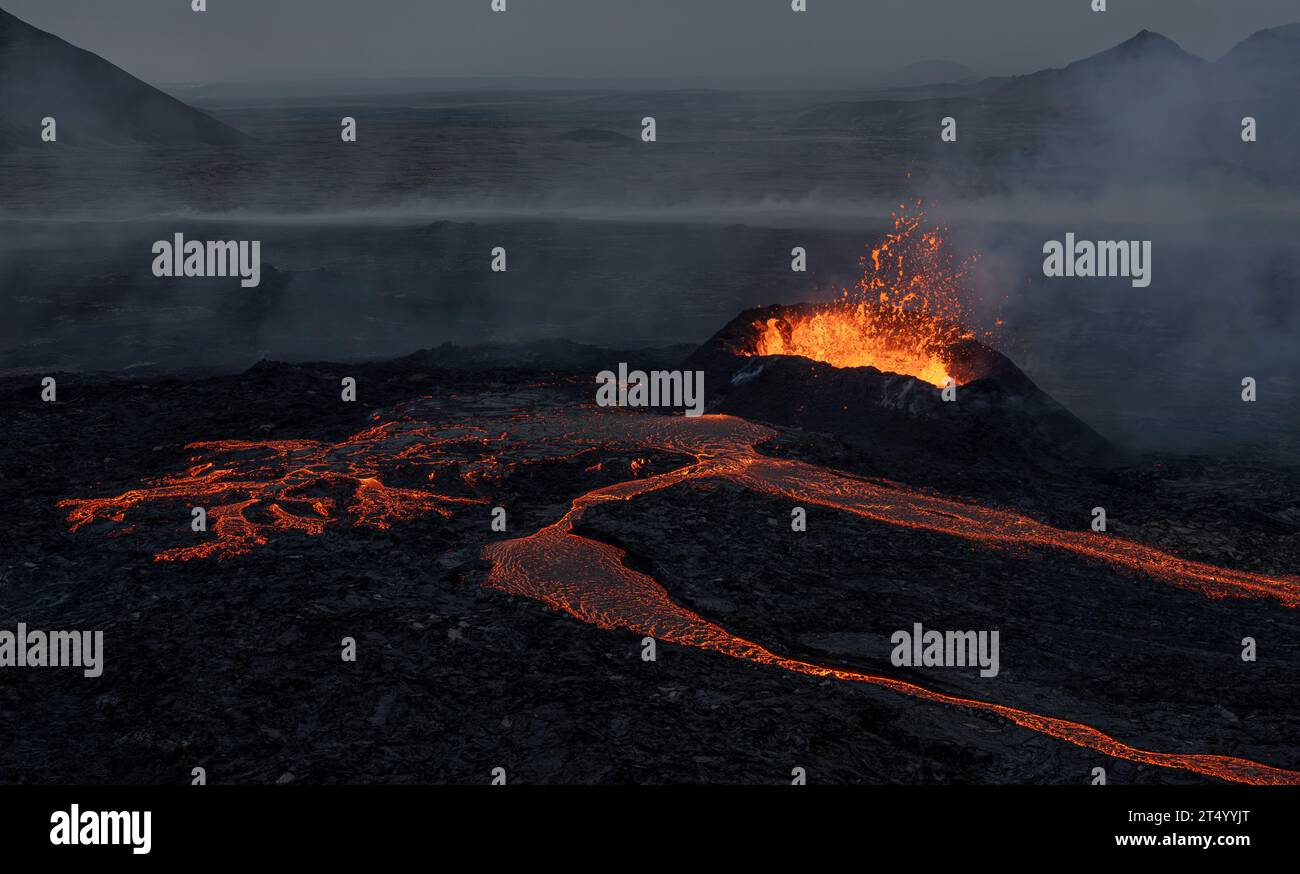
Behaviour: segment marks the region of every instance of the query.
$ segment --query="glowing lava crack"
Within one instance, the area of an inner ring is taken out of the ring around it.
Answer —
[[[694,459],[676,470],[597,488],[577,498],[563,517],[533,534],[487,545],[482,556],[491,563],[487,586],[535,599],[602,629],[622,629],[806,675],[871,684],[923,700],[995,714],[1015,724],[1114,757],[1250,784],[1300,784],[1300,773],[1230,756],[1154,752],[1130,746],[1090,726],[984,701],[942,694],[908,682],[786,658],[734,635],[676,603],[655,579],[626,567],[621,549],[573,533],[585,510],[601,502],[626,500],[689,480],[722,479],[762,493],[825,506],[882,522],[952,535],[995,548],[1051,547],[1142,574],[1214,598],[1270,598],[1287,607],[1300,606],[1300,578],[1238,571],[1192,561],[1112,536],[1056,529],[1016,513],[930,495],[885,481],[868,480],[800,462],[763,456],[755,445],[775,435],[772,430],[731,416],[673,417],[584,409],[478,411],[471,424],[453,420],[429,401],[403,406],[393,418],[335,445],[304,441],[196,444],[193,448],[221,459],[199,457],[189,470],[110,498],[64,500],[73,531],[98,520],[120,522],[146,504],[214,502],[212,538],[201,545],[163,550],[157,560],[227,557],[250,551],[279,530],[318,535],[343,515],[355,525],[383,526],[432,512],[449,515],[457,505],[486,503],[480,496],[443,494],[434,489],[386,485],[385,480],[434,482],[454,476],[465,486],[483,485],[518,464],[569,458],[589,449],[662,450]]]

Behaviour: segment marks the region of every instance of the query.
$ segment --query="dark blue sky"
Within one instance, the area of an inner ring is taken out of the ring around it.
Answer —
[[[190,0],[0,0],[0,8],[95,52],[151,82],[243,81],[400,76],[684,77],[705,79],[730,76],[846,78],[892,69],[920,60],[936,58],[964,63],[985,74],[1019,73],[1062,64],[1118,43],[1144,28],[1159,31],[1196,53],[1213,59],[1253,31],[1300,20],[1298,0],[1109,0],[1106,14],[1090,12],[1090,0],[808,0],[808,13],[790,13],[788,0],[509,0],[506,14],[491,13],[488,0],[209,0],[207,14],[190,12]]]

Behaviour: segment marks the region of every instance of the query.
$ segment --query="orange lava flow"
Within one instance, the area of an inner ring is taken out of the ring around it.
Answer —
[[[309,441],[215,441],[190,444],[187,448],[198,453],[184,472],[165,476],[112,497],[62,500],[72,532],[95,522],[124,522],[128,514],[154,505],[205,508],[209,533],[196,544],[166,549],[154,555],[158,562],[241,555],[265,544],[278,532],[296,531],[318,537],[342,514],[355,525],[386,529],[396,522],[435,513],[448,518],[454,505],[485,503],[485,498],[440,494],[427,485],[441,468],[458,466],[450,447],[467,442],[480,447],[482,437],[464,432],[438,434],[407,426],[415,435],[393,428],[403,423],[389,423],[359,433],[338,444]],[[399,464],[405,479],[424,480],[424,488],[391,486],[381,480],[381,471]],[[189,523],[189,508],[182,514]]]
[[[486,498],[433,486],[446,480],[483,487],[517,464],[574,459],[597,448],[633,454],[657,449],[690,459],[678,469],[595,488],[575,499],[561,518],[530,535],[488,544],[481,555],[492,564],[485,585],[537,600],[602,629],[620,629],[806,675],[873,685],[925,701],[995,714],[1014,724],[1110,756],[1242,783],[1300,785],[1300,773],[1232,756],[1157,752],[1128,745],[1089,725],[980,700],[944,694],[909,682],[787,658],[731,633],[673,601],[660,582],[625,565],[622,549],[574,534],[574,526],[592,505],[625,500],[691,480],[720,479],[766,494],[837,509],[877,521],[951,535],[994,548],[1044,548],[1061,550],[1213,598],[1267,598],[1291,608],[1300,606],[1300,578],[1219,568],[1108,535],[1057,529],[1017,513],[928,494],[887,481],[871,480],[797,461],[763,456],[755,447],[776,434],[771,429],[729,416],[675,417],[608,410],[561,408],[524,413],[504,407],[476,415],[476,425],[455,421],[415,404],[403,408],[393,419],[335,444],[310,441],[220,442],[193,445],[201,453],[187,470],[112,497],[63,500],[73,532],[95,522],[112,527],[155,504],[157,513],[195,505],[207,505],[210,530],[196,544],[162,550],[156,560],[226,558],[253,550],[277,533],[298,532],[316,536],[345,517],[355,526],[384,527],[431,512],[446,516]]]
[[[877,484],[800,462],[769,458],[756,452],[754,445],[772,434],[759,426],[726,416],[707,416],[695,419],[676,418],[650,423],[641,439],[662,449],[692,453],[697,462],[670,472],[593,490],[576,499],[562,518],[531,535],[486,546],[482,556],[493,564],[486,585],[537,600],[595,626],[632,632],[810,676],[870,684],[927,701],[995,714],[1023,727],[1117,758],[1163,767],[1176,768],[1229,781],[1260,785],[1300,785],[1300,773],[1232,756],[1156,752],[1128,745],[1091,726],[985,701],[945,694],[905,681],[806,662],[777,655],[706,620],[673,601],[661,583],[624,565],[624,550],[572,533],[587,509],[603,502],[626,500],[691,479],[720,477],[750,488],[836,508],[892,524],[908,525],[997,545],[1031,544],[1065,549],[1087,557],[1146,572],[1169,583],[1214,597],[1275,597],[1288,607],[1300,606],[1300,579],[1233,571],[1186,560],[1132,542],[1060,531],[1020,515],[927,495],[892,484]]]
[[[852,289],[843,290],[837,300],[808,312],[791,313],[756,325],[757,335],[752,349],[739,350],[745,355],[795,355],[841,367],[873,367],[882,371],[912,376],[942,388],[950,377],[944,350],[957,341],[974,335],[961,327],[963,281],[970,263],[955,264],[945,249],[942,228],[927,227],[919,201],[911,211],[903,203],[893,215],[894,229],[861,260],[863,275]]]
[[[1211,598],[1273,598],[1286,607],[1300,607],[1300,578],[1234,570],[1185,559],[1132,541],[1088,531],[1068,531],[1049,526],[1017,513],[935,496],[889,483],[854,478],[800,462],[769,458],[756,453],[727,478],[755,490],[837,509],[882,522],[952,535],[993,547],[1051,547],[1137,572]]]
[[[648,479],[638,483],[647,489],[593,492],[578,500],[562,520],[528,537],[494,544],[484,549],[484,557],[493,562],[488,584],[501,590],[533,598],[604,629],[622,629],[674,643],[718,652],[739,659],[811,676],[873,685],[927,701],[992,713],[1015,724],[1109,756],[1157,766],[1176,768],[1229,781],[1259,785],[1300,785],[1300,773],[1237,757],[1217,755],[1166,753],[1132,747],[1088,725],[983,701],[940,693],[906,681],[820,665],[780,656],[729,632],[673,602],[660,583],[623,565],[624,552],[616,547],[572,534],[572,525],[586,507],[599,500],[624,500],[651,488],[661,488],[671,482]]]

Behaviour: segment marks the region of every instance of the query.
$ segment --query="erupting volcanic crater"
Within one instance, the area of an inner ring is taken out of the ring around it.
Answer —
[[[685,367],[704,371],[708,411],[832,434],[848,442],[865,445],[885,442],[959,457],[971,453],[1021,458],[1030,455],[1098,461],[1115,451],[1107,441],[1034,384],[1011,360],[952,323],[896,307],[840,300],[830,304],[771,305],[743,311],[687,358]],[[954,401],[944,401],[943,388],[951,379]]]

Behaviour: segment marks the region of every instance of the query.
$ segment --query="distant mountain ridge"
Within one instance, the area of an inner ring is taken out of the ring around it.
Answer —
[[[1216,62],[1215,66],[1226,70],[1258,87],[1268,87],[1279,80],[1284,84],[1288,79],[1292,87],[1300,82],[1300,23],[1258,31],[1240,42]]]
[[[1067,100],[1084,92],[1095,94],[1114,92],[1119,99],[1130,100],[1181,93],[1193,98],[1211,94],[1221,97],[1242,86],[1257,87],[1263,83],[1287,88],[1300,86],[1300,24],[1259,31],[1239,43],[1215,63],[1190,53],[1163,35],[1146,30],[1113,47],[1074,62],[1062,68],[1048,69],[1029,74],[985,81],[980,90],[994,99],[1041,100]]]
[[[869,136],[886,129],[896,130],[932,161],[929,170],[964,191],[1007,191],[1036,178],[1043,186],[1086,192],[1094,179],[1127,180],[1122,185],[1179,179],[1222,180],[1225,175],[1270,189],[1300,185],[1300,161],[1294,145],[1300,141],[1300,118],[1293,109],[1300,100],[1300,23],[1252,33],[1214,62],[1198,57],[1162,35],[1144,30],[1119,44],[1061,67],[1023,75],[913,89],[885,89],[819,103],[795,115],[794,125],[821,130],[860,131]],[[942,147],[934,132],[939,118],[962,119],[963,143],[975,143],[970,149]]]
[[[57,122],[58,142],[75,145],[149,145],[232,144],[245,141],[247,136],[136,78],[105,59],[28,24],[0,8],[0,149],[40,144],[41,120],[52,116]]]

